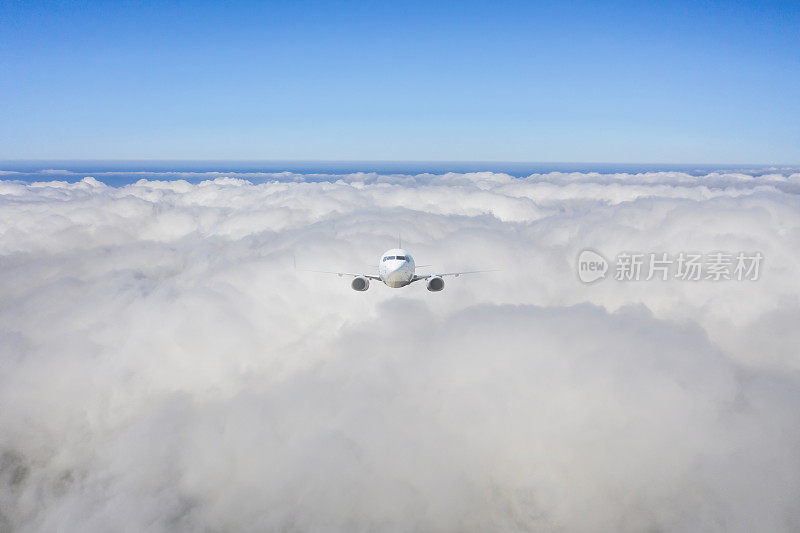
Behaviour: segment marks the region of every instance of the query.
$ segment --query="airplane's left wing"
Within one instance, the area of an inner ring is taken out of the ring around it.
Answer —
[[[480,273],[485,272],[494,272],[502,270],[500,269],[491,269],[487,270],[478,270],[457,272],[441,273],[422,275],[415,275],[411,282],[426,279],[433,277],[437,277],[452,276],[457,277],[464,274]]]

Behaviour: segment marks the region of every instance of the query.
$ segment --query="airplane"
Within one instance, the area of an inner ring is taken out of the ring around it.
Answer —
[[[377,275],[373,274],[311,270],[306,270],[310,272],[336,274],[340,277],[345,276],[352,276],[351,289],[362,292],[368,290],[371,280],[380,281],[391,288],[400,288],[421,280],[426,280],[427,289],[432,292],[438,292],[444,289],[444,277],[449,276],[457,277],[463,274],[497,271],[497,269],[489,270],[479,270],[420,275],[415,273],[416,266],[413,257],[403,248],[393,248],[383,253],[380,259]]]

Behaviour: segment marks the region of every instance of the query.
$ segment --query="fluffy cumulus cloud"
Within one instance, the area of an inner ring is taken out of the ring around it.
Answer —
[[[755,173],[544,174],[520,178],[497,174],[303,176],[295,174],[218,176],[198,183],[147,176],[130,186],[110,187],[90,177],[76,183],[0,181],[0,531],[392,531],[644,531],[797,531],[800,519],[800,174],[780,170]],[[615,280],[613,260],[619,253],[760,252],[764,258],[756,281]],[[348,279],[296,270],[291,267],[372,272],[382,251],[395,245],[398,234],[418,262],[439,271],[501,267],[503,271],[448,279],[444,292],[430,293],[421,282],[397,291],[376,283],[364,294],[350,290]],[[588,247],[613,261],[607,279],[583,285],[576,274],[576,257]]]

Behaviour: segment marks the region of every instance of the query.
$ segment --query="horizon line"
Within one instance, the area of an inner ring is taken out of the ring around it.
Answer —
[[[140,163],[295,163],[372,164],[458,164],[462,165],[473,164],[550,165],[618,165],[713,166],[766,167],[777,167],[790,168],[800,166],[800,162],[796,163],[751,163],[712,162],[614,161],[555,161],[533,160],[477,160],[437,159],[256,159],[243,158],[231,159],[210,158],[206,159],[194,158],[18,158],[12,159],[0,158],[0,164],[11,163]]]

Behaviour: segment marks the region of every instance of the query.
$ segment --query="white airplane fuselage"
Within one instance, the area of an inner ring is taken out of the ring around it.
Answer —
[[[412,256],[405,250],[400,248],[391,249],[382,254],[379,264],[379,275],[382,282],[386,285],[392,288],[398,288],[403,287],[411,283],[415,274],[415,263]]]

